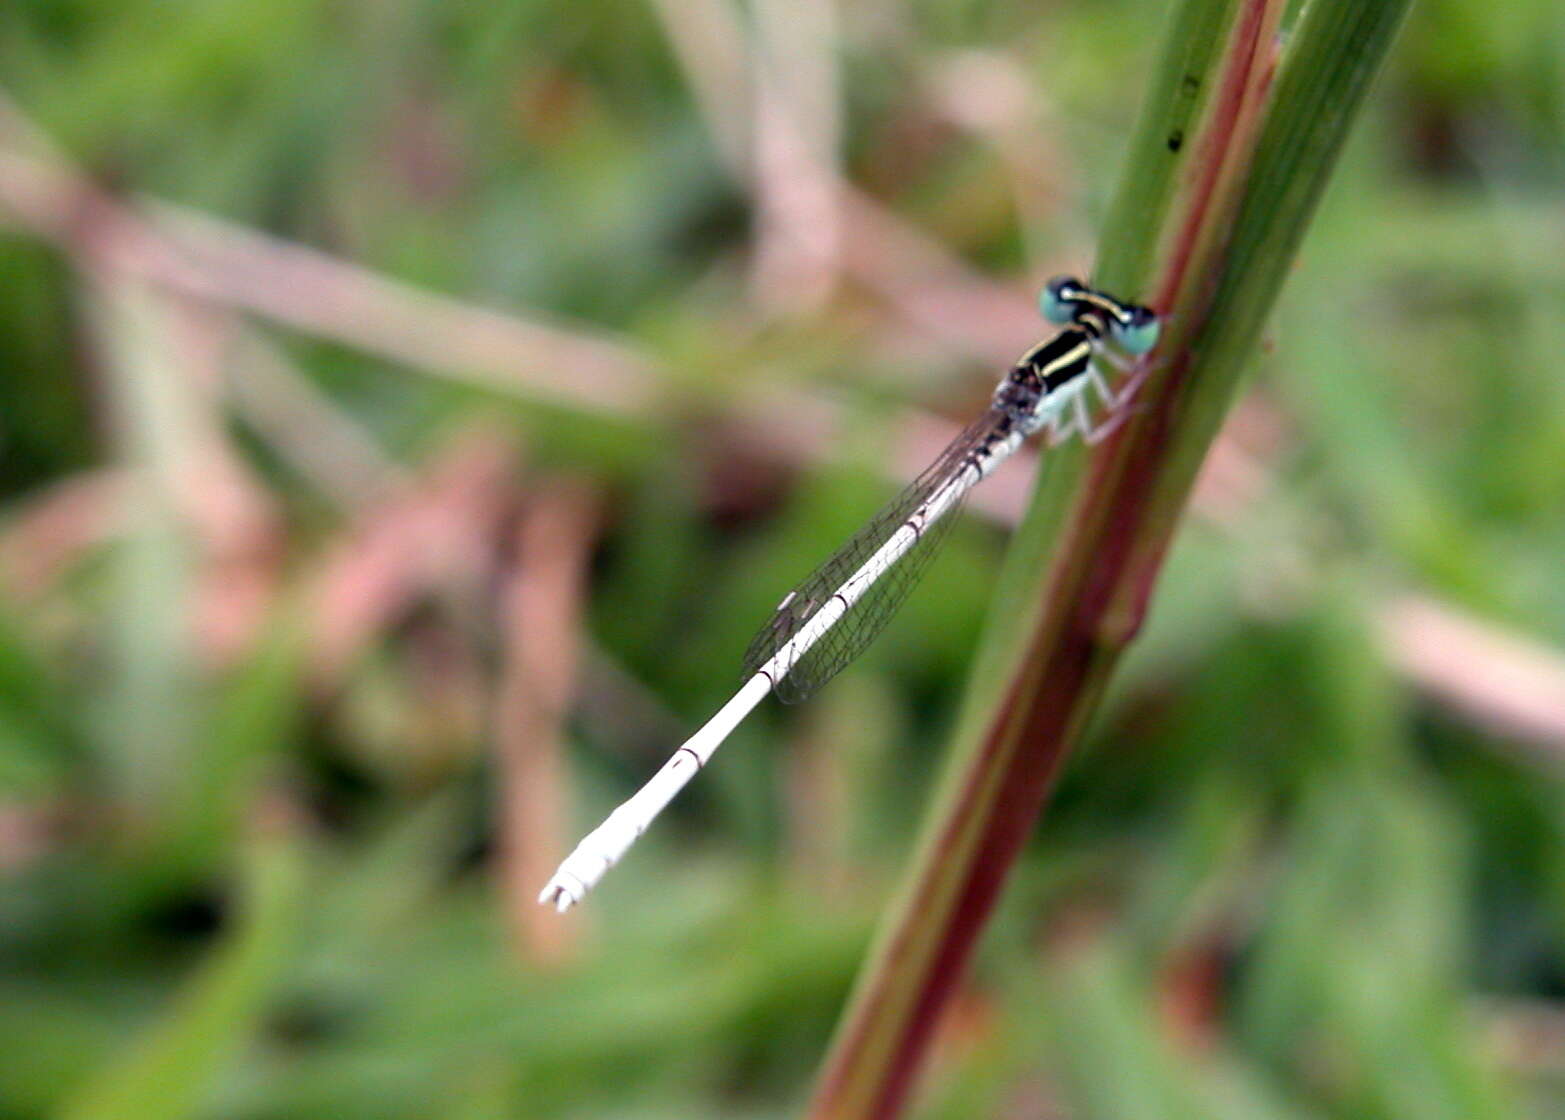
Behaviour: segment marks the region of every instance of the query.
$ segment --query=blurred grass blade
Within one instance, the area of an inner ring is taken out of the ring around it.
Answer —
[[[106,707],[110,716],[96,729],[105,766],[114,783],[148,820],[165,808],[183,770],[191,741],[190,701],[196,683],[190,621],[196,545],[179,507],[179,494],[200,474],[192,456],[192,397],[188,367],[174,342],[167,305],[153,290],[111,271],[102,271],[86,288],[116,440],[131,482],[123,513],[131,531],[118,553],[112,619],[116,641]]]
[[[1009,869],[1126,643],[1135,635],[1177,519],[1370,81],[1407,6],[1407,0],[1317,0],[1301,13],[1282,51],[1279,29],[1289,5],[1279,0],[1189,0],[1175,13],[1105,236],[1095,279],[1122,297],[1147,300],[1167,317],[1165,334],[1137,411],[1116,437],[1091,452],[1055,455],[1013,544],[951,765],[901,899],[890,911],[823,1067],[810,1114],[816,1118],[898,1115],[939,1012],[951,995]]]
[[[234,668],[231,679],[216,690],[211,712],[203,722],[200,745],[180,779],[166,819],[159,823],[164,877],[201,876],[228,858],[236,839],[243,840],[244,813],[254,804],[273,761],[284,752],[299,723],[299,712],[293,701],[300,684],[305,632],[298,607],[282,607],[249,656]]]
[[[68,765],[79,761],[80,747],[67,692],[34,647],[35,643],[7,610],[0,610],[0,797],[14,797],[51,789],[61,780]]]
[[[67,1120],[172,1120],[197,1113],[218,1074],[260,1023],[278,976],[289,957],[300,913],[299,903],[305,865],[297,839],[286,826],[263,827],[246,852],[242,904],[234,929],[177,999],[161,1024],[154,1026],[121,1060],[111,1062],[59,1112]]]

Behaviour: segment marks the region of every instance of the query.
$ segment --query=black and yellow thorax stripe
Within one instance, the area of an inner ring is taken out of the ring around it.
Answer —
[[[1045,394],[1052,392],[1085,373],[1092,354],[1093,342],[1101,335],[1083,323],[1063,328],[1054,337],[1039,344],[1023,356],[1017,365],[1016,373],[1029,373],[1037,378]]]

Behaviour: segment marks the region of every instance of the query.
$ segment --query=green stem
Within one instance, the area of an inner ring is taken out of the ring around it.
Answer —
[[[1134,414],[1115,437],[1091,451],[1056,451],[1016,536],[948,770],[905,887],[887,917],[823,1066],[808,1115],[819,1118],[887,1117],[899,1114],[941,1009],[951,996],[1001,886],[1122,651],[1139,629],[1158,570],[1198,469],[1224,414],[1356,113],[1409,0],[1313,0],[1290,31],[1286,53],[1277,46],[1286,0],[1186,0],[1176,11],[1154,76],[1101,250],[1095,281],[1125,298],[1143,297],[1165,316],[1166,330]]]

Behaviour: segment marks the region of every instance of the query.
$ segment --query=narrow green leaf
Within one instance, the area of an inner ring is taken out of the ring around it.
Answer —
[[[1175,524],[1368,85],[1407,6],[1406,0],[1318,0],[1301,15],[1284,54],[1277,34],[1287,5],[1273,0],[1244,0],[1232,8],[1207,0],[1188,0],[1172,23],[1114,213],[1124,225],[1106,230],[1098,280],[1124,296],[1151,300],[1167,324],[1139,408],[1117,436],[1092,451],[1053,455],[1028,516],[1016,535],[950,766],[901,898],[890,910],[823,1068],[810,1114],[819,1119],[898,1115],[941,1009],[950,997],[1009,870],[1122,652],[1139,628]],[[1172,151],[1165,130],[1178,122],[1199,121]],[[1172,102],[1193,81],[1202,93]],[[1154,223],[1135,220],[1143,209],[1159,215]]]
[[[195,1114],[224,1068],[261,1022],[270,994],[287,959],[299,917],[300,891],[306,866],[294,838],[282,830],[256,839],[246,857],[243,904],[235,928],[188,984],[160,1023],[89,1081],[60,1113],[67,1120],[172,1120]]]

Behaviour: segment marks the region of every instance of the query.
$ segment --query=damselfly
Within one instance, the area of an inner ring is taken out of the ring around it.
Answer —
[[[770,692],[786,703],[803,700],[852,661],[886,625],[927,566],[965,495],[1033,434],[1045,430],[1051,445],[1077,434],[1093,443],[1123,419],[1125,405],[1141,379],[1135,373],[1115,392],[1092,361],[1107,340],[1133,361],[1155,346],[1161,325],[1151,309],[1121,301],[1072,278],[1057,278],[1044,287],[1039,302],[1043,316],[1063,329],[1024,354],[997,386],[988,410],[958,435],[937,459],[875,518],[787,596],[750,645],[744,661],[745,684],[639,791],[582,840],[541,892],[539,901],[564,911],[582,899],[701,768],[744,717]],[[1109,416],[1095,427],[1088,392],[1096,393]]]

